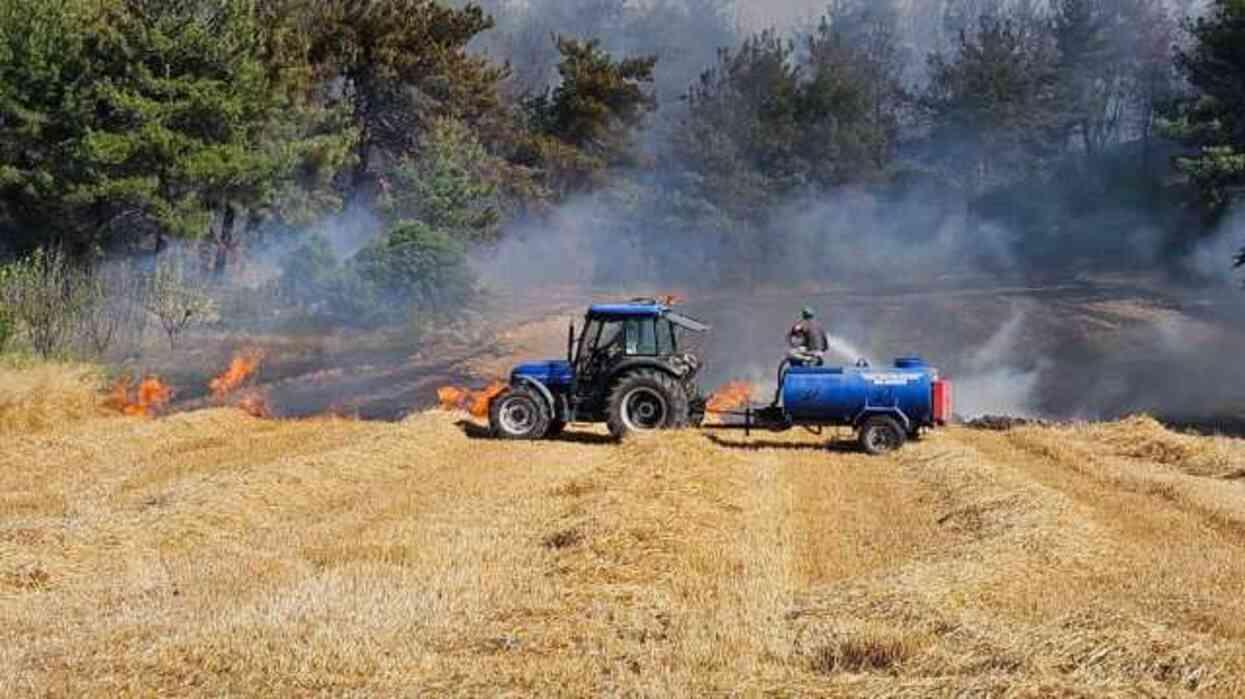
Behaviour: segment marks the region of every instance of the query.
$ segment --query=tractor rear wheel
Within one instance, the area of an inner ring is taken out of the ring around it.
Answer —
[[[620,438],[629,433],[638,432],[642,433],[665,429],[676,429],[688,426],[690,418],[689,402],[685,388],[671,376],[655,370],[641,370],[622,377],[614,386],[609,396],[607,424],[613,437]]]
[[[902,447],[906,440],[906,432],[894,418],[887,416],[879,415],[868,418],[861,427],[859,431],[859,442],[862,449],[870,455],[880,455],[892,452]]]
[[[529,387],[521,386],[507,389],[492,401],[490,409],[490,431],[494,437],[509,440],[539,440],[545,437],[549,429],[551,418],[543,397]]]

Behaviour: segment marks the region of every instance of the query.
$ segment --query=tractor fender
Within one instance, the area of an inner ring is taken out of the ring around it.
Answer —
[[[866,406],[852,421],[853,427],[858,428],[868,419],[875,416],[883,415],[895,418],[906,431],[912,430],[912,422],[904,412],[897,407]]]
[[[668,364],[655,359],[648,359],[640,358],[638,359],[629,359],[622,362],[617,365],[610,374],[609,379],[611,383],[615,381],[622,375],[641,369],[653,369],[664,373],[680,381],[685,378],[674,370]]]
[[[551,416],[557,417],[559,413],[556,402],[552,393],[546,385],[537,379],[527,376],[520,376],[514,379],[514,383],[520,385],[527,385],[533,387],[543,398]]]

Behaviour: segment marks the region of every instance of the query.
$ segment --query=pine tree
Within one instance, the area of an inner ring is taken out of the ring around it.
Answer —
[[[416,151],[435,118],[452,116],[480,132],[487,141],[504,111],[498,85],[506,78],[508,70],[466,50],[469,43],[494,23],[475,3],[457,9],[433,0],[319,0],[309,6],[306,16],[311,37],[310,58],[324,81],[340,81],[340,95],[349,106],[359,135],[356,166],[351,186],[375,197],[382,173],[396,161]]]
[[[1223,213],[1245,186],[1245,0],[1214,0],[1206,15],[1194,21],[1186,20],[1186,27],[1193,39],[1193,46],[1178,53],[1177,62],[1189,82],[1197,91],[1196,97],[1184,105],[1173,131],[1189,145],[1200,150],[1199,154],[1179,160],[1180,169],[1192,179],[1210,216],[1217,217]]]
[[[983,15],[977,33],[962,32],[956,55],[947,57],[937,53],[930,58],[930,83],[921,101],[931,121],[931,142],[940,144],[934,155],[963,186],[971,199],[981,195],[987,187],[1004,184],[1021,175],[1035,171],[1041,163],[1057,154],[1059,121],[1055,98],[1056,73],[1053,49],[1042,37],[1007,19]]]
[[[69,0],[63,3],[1,0],[0,20],[4,49],[12,58],[0,66],[0,149],[7,163],[0,184],[11,211],[37,238],[66,240],[79,254],[155,236],[159,251],[166,236],[214,239],[217,249],[215,267],[221,271],[239,240],[239,230],[278,209],[293,182],[323,181],[344,162],[350,137],[343,125],[316,124],[290,100],[292,95],[267,59],[269,29],[261,23],[256,0]],[[32,13],[41,19],[32,26],[24,19]]]

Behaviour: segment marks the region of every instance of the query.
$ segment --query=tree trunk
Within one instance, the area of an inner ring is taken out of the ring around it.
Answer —
[[[218,278],[222,278],[227,270],[230,253],[235,246],[235,236],[236,214],[234,207],[225,203],[224,207],[221,227],[217,239],[217,247],[213,267],[213,274]]]

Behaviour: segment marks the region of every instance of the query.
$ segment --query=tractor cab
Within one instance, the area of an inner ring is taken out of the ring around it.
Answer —
[[[567,423],[607,423],[615,437],[633,431],[646,431],[697,424],[703,418],[704,400],[693,382],[703,363],[691,347],[690,336],[708,331],[710,326],[673,310],[670,306],[653,299],[638,299],[622,304],[595,305],[588,309],[581,333],[572,322],[567,341],[567,360],[522,364],[512,372],[510,388],[495,400],[489,424],[497,436],[515,439],[537,439],[560,432]]]
[[[704,333],[709,326],[655,303],[635,302],[627,305],[601,305],[591,307],[586,316],[583,332],[575,340],[575,330],[572,324],[568,354],[568,360],[577,379],[577,396],[590,403],[594,395],[606,388],[603,380],[614,375],[624,365],[658,364],[680,377],[700,370],[700,360],[693,352],[685,350],[688,333]]]

